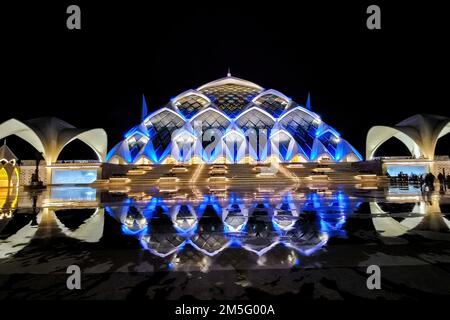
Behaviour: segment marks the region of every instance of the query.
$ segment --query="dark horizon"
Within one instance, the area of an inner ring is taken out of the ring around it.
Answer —
[[[365,25],[367,3],[351,4],[303,4],[299,7],[281,2],[270,7],[253,2],[228,4],[219,9],[200,2],[175,6],[172,2],[158,7],[142,3],[128,4],[90,4],[81,1],[82,31],[68,31],[65,26],[67,2],[55,5],[43,4],[11,9],[6,21],[18,32],[6,35],[5,44],[7,60],[4,75],[8,80],[1,102],[3,106],[0,122],[13,117],[22,120],[46,116],[58,117],[78,127],[102,127],[108,132],[109,150],[122,138],[124,133],[139,122],[142,96],[146,96],[149,112],[155,111],[181,92],[225,76],[229,67],[233,76],[254,82],[265,88],[278,90],[303,105],[311,92],[312,109],[364,155],[366,132],[374,125],[392,125],[417,113],[426,113],[450,116],[450,112],[444,108],[445,81],[441,77],[449,67],[445,58],[448,50],[443,41],[445,33],[444,20],[437,17],[442,11],[412,5],[395,7],[391,4],[378,3],[382,10],[382,30],[368,31]]]

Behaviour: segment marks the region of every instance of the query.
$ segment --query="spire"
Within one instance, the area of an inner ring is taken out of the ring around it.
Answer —
[[[142,96],[142,102],[141,117],[141,121],[143,121],[147,115],[148,114],[148,110],[144,94]]]
[[[306,108],[309,110],[311,110],[311,104],[310,93],[308,93],[307,101],[306,104]]]
[[[231,72],[230,68],[228,68],[227,77],[231,77],[232,75],[231,76]]]

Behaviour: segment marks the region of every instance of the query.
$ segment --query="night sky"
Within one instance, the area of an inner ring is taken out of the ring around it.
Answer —
[[[150,111],[156,110],[179,93],[225,76],[229,67],[233,75],[279,91],[301,104],[305,103],[307,95],[311,91],[312,108],[327,123],[334,127],[364,155],[366,133],[371,126],[379,124],[392,125],[416,113],[431,113],[450,116],[448,104],[449,38],[446,11],[437,5],[415,5],[408,1],[398,2],[396,6],[383,2],[329,1],[314,1],[315,5],[280,1],[238,1],[183,2],[167,1],[161,3],[124,1],[120,3],[79,1],[47,3],[34,1],[32,5],[22,2],[11,7],[2,7],[2,80],[0,122],[13,117],[22,120],[43,116],[59,117],[78,127],[103,127],[109,135],[109,149],[119,141],[125,132],[139,122],[142,93],[146,97]],[[66,30],[66,9],[69,4],[79,4],[82,12],[82,31]],[[366,28],[366,9],[369,4],[379,4],[382,11],[382,30],[371,31]]]

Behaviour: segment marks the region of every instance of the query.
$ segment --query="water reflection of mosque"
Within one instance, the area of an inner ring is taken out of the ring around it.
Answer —
[[[331,238],[346,238],[349,227],[345,224],[353,214],[371,214],[372,228],[380,238],[396,238],[413,232],[427,238],[434,238],[437,232],[450,230],[450,222],[441,213],[438,197],[429,201],[405,202],[402,198],[391,197],[388,201],[362,203],[359,198],[349,197],[342,191],[328,194],[310,193],[298,200],[289,195],[280,198],[242,199],[232,194],[226,199],[217,199],[208,195],[200,202],[175,202],[156,197],[144,202],[128,199],[120,204],[92,210],[43,208],[36,215],[18,210],[9,216],[2,217],[0,224],[0,259],[12,257],[30,244],[35,239],[43,236],[40,231],[52,229],[52,235],[74,239],[83,243],[95,244],[105,240],[105,219],[118,222],[122,229],[116,242],[125,237],[136,239],[145,250],[157,259],[162,259],[168,267],[177,270],[197,268],[206,272],[213,265],[220,266],[233,259],[238,266],[241,260],[252,261],[257,267],[274,266],[294,266],[304,257],[312,255],[320,250]]]
[[[18,188],[0,188],[0,220],[11,218],[13,213],[17,206],[18,200]]]

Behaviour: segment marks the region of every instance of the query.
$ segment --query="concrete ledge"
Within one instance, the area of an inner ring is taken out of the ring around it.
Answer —
[[[144,170],[149,171],[153,169],[153,166],[149,165],[138,165],[138,167],[140,170]]]
[[[222,164],[215,164],[211,166],[210,169],[228,169],[228,167],[226,165]]]
[[[160,192],[164,192],[173,193],[178,192],[179,188],[176,186],[168,184],[169,185],[160,185],[158,188],[158,189]]]
[[[109,178],[109,184],[126,184],[130,182],[131,180],[129,178],[125,177],[113,177]]]
[[[175,177],[161,177],[160,179],[159,177],[158,183],[161,184],[175,184],[179,182],[179,178]]]
[[[109,179],[98,179],[96,180],[91,184],[96,185],[102,184],[100,185],[107,184],[109,183]]]
[[[187,167],[183,166],[174,166],[171,170],[172,173],[184,173],[188,171]]]
[[[270,171],[266,171],[268,172],[261,172],[256,175],[259,177],[274,177],[276,176],[276,172]]]
[[[208,182],[211,183],[226,183],[228,179],[224,176],[214,176],[209,178],[208,177]]]
[[[320,173],[328,173],[333,172],[335,171],[331,168],[327,167],[323,168],[316,168],[312,169],[313,172]]]
[[[378,189],[377,184],[369,183],[363,184],[365,183],[360,183],[362,184],[355,184],[355,188],[357,189],[370,190],[376,190]]]
[[[117,185],[109,188],[108,192],[110,193],[127,194],[131,191],[130,187],[125,186],[121,186]]]
[[[209,186],[209,190],[212,192],[226,192],[227,190],[227,186],[223,184],[217,184],[219,185],[215,185]]]
[[[128,197],[132,197],[133,198],[137,201],[148,201],[152,199],[152,196],[147,194],[144,192],[130,192],[129,194],[128,192]]]
[[[366,174],[362,175],[358,175],[354,177],[356,180],[360,180],[362,182],[377,182],[378,180],[378,176],[374,174]]]
[[[287,168],[305,168],[304,165],[299,163],[297,164],[293,163],[295,164],[289,164],[288,163]]]
[[[147,173],[147,171],[146,170],[136,169],[130,169],[132,170],[128,170],[127,175],[133,175],[131,176],[139,175],[143,175]]]
[[[226,174],[227,172],[228,171],[224,168],[213,168],[210,170],[210,174],[214,175],[215,174]]]
[[[269,166],[271,165],[256,165],[258,166],[254,166],[252,170],[256,171],[260,171],[261,173],[261,171],[266,169],[271,167]]]
[[[305,180],[314,181],[328,181],[329,179],[328,175],[312,175],[308,176],[304,178]]]

